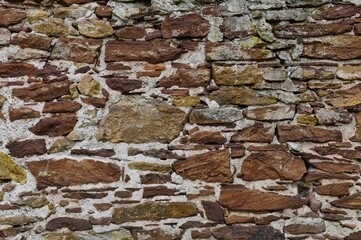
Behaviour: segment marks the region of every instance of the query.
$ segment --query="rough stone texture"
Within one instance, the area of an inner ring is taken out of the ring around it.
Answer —
[[[0,168],[0,179],[3,180],[13,180],[22,184],[26,183],[27,179],[25,170],[17,165],[15,163],[9,156],[2,152],[0,152],[0,159],[1,163]]]
[[[92,227],[91,223],[87,220],[83,219],[79,219],[67,217],[58,217],[60,218],[55,218],[50,220],[45,227],[47,231],[53,231],[57,229],[64,228],[66,228],[70,230],[71,231],[81,231],[90,230],[93,228]]]
[[[360,199],[361,197],[361,193],[356,193],[349,196],[343,197],[337,200],[331,202],[331,205],[338,207],[352,209],[361,209]]]
[[[262,107],[250,109],[247,110],[246,114],[246,118],[260,121],[274,121],[291,119],[293,118],[295,113],[295,109],[294,106],[290,105],[290,106],[286,105],[284,106],[278,106]]]
[[[253,239],[282,240],[286,239],[284,234],[280,232],[269,226],[261,226],[263,225],[258,226],[254,225],[249,226],[235,225],[237,224],[233,225],[227,226],[217,228],[217,229],[213,230],[213,235],[219,239],[223,240],[240,239]]]
[[[95,20],[91,19],[89,20],[85,19],[78,22],[78,27],[79,33],[87,37],[96,38],[102,38],[111,36],[114,32],[113,28],[112,27],[108,22],[101,20]]]
[[[214,79],[217,84],[222,85],[236,85],[251,84],[258,83],[263,81],[263,77],[260,72],[258,68],[254,66],[245,66],[235,65],[231,67],[229,67],[213,65],[212,68],[212,74]]]
[[[27,156],[34,155],[41,155],[46,153],[47,152],[45,140],[43,139],[38,139],[34,140],[28,139],[30,140],[19,141],[9,142],[6,146],[10,153],[10,155],[15,157],[20,158]]]
[[[72,114],[68,114],[62,113],[64,114],[58,114],[58,115],[40,119],[41,120],[32,127],[28,129],[30,130],[30,131],[37,135],[59,136],[65,135],[71,132],[75,126],[77,122],[77,118],[76,115]]]
[[[176,73],[169,77],[162,78],[157,84],[158,87],[162,87],[169,88],[173,86],[192,88],[203,86],[204,87],[207,85],[210,79],[210,70],[208,69],[180,69],[176,71]]]
[[[51,45],[51,38],[38,34],[21,32],[12,37],[11,40],[11,44],[17,45],[23,48],[33,48],[41,50],[45,50],[45,51],[49,49]]]
[[[57,18],[54,18],[46,20],[45,21],[32,27],[33,30],[37,32],[45,34],[49,36],[58,36],[56,37],[62,36],[73,35],[79,35],[78,31],[69,24],[64,21],[63,19]]]
[[[15,9],[9,9],[1,8],[0,11],[0,26],[3,27],[8,27],[12,25],[18,24],[18,23],[22,22],[22,20],[26,18],[26,13]]]
[[[243,118],[242,113],[243,112],[235,108],[221,108],[219,109],[195,109],[191,112],[190,117],[190,123],[195,124],[195,123],[201,125],[229,124],[239,120]]]

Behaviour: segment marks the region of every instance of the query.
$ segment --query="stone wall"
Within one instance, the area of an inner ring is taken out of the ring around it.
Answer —
[[[250,239],[340,239],[361,240],[361,195],[360,191],[361,129],[361,5],[361,1],[312,0],[75,0],[1,0],[0,12],[0,239],[43,239],[47,240],[98,239],[129,240]]]

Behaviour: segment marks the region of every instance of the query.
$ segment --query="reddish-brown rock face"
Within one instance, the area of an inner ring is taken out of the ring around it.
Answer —
[[[21,32],[17,34],[11,39],[11,44],[21,46],[19,47],[26,48],[33,48],[41,50],[45,50],[45,51],[49,49],[51,45],[52,39],[46,36],[45,36],[38,34]]]
[[[272,142],[272,141],[274,137],[274,131],[275,130],[270,127],[266,127],[261,123],[257,123],[252,126],[248,127],[247,127],[241,130],[237,133],[231,137],[231,141],[234,142]]]
[[[125,27],[115,32],[115,36],[118,38],[132,39],[136,39],[144,37],[146,35],[146,31],[144,28],[138,27],[132,27],[128,26],[130,27]]]
[[[37,135],[59,136],[65,135],[71,132],[76,124],[77,122],[77,118],[75,114],[60,114],[49,117],[40,119],[41,120],[32,127],[28,129]]]
[[[322,185],[318,187],[315,188],[315,191],[320,195],[327,195],[331,196],[340,197],[349,195],[349,188],[354,185],[350,182],[347,182],[343,183],[338,183]]]
[[[45,113],[69,113],[76,112],[82,107],[81,104],[80,104],[76,102],[46,102],[44,106],[43,111]]]
[[[26,13],[24,12],[13,9],[7,9],[1,8],[0,11],[0,26],[3,27],[8,27],[22,22],[22,20],[26,18]]]
[[[208,34],[210,25],[206,20],[202,18],[197,14],[189,14],[178,18],[174,18],[166,17],[162,24],[162,34],[163,38],[182,37],[204,37]]]
[[[88,220],[83,219],[79,219],[67,217],[58,217],[60,218],[56,218],[52,219],[47,223],[46,228],[47,231],[53,231],[58,229],[65,228],[69,229],[71,231],[81,231],[90,230],[93,228],[91,224]]]
[[[106,80],[106,84],[113,90],[122,92],[123,93],[127,93],[134,90],[138,89],[142,87],[142,81],[138,80],[125,78],[118,77],[114,77]]]
[[[121,175],[120,169],[117,165],[93,160],[83,160],[79,161],[65,158],[66,159],[54,160],[44,160],[32,162],[27,162],[27,166],[36,179],[38,188],[41,189],[51,186],[60,187],[94,183],[110,183],[118,181]]]
[[[361,209],[361,193],[356,193],[349,196],[343,197],[338,200],[333,201],[332,200],[331,205],[342,208],[355,209]]]
[[[40,113],[37,111],[31,108],[25,107],[14,109],[16,108],[10,108],[9,111],[9,117],[11,122],[22,119],[38,118],[40,117]]]
[[[210,80],[210,70],[208,69],[180,69],[176,71],[176,73],[169,77],[162,78],[157,84],[158,87],[162,87],[169,88],[173,86],[192,88],[204,86],[206,86]]]
[[[10,155],[19,158],[27,156],[36,155],[41,155],[46,153],[47,152],[45,140],[43,139],[39,139],[33,140],[29,139],[29,140],[9,142],[6,146],[6,148],[8,148],[10,152]]]

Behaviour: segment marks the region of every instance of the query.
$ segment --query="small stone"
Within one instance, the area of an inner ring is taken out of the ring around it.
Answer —
[[[113,149],[109,149],[102,148],[98,149],[91,150],[85,149],[73,149],[71,150],[71,154],[78,155],[97,156],[104,157],[110,157],[115,155],[116,154]]]
[[[177,189],[173,188],[168,188],[165,186],[158,186],[154,187],[144,187],[143,190],[143,198],[151,198],[157,196],[174,196],[178,191]]]
[[[34,196],[36,197],[31,197],[24,199],[19,200],[13,203],[20,206],[28,206],[32,208],[41,208],[49,204],[49,202],[46,197],[40,196]]]
[[[121,77],[113,77],[111,78],[106,80],[106,83],[110,89],[124,93],[128,93],[137,89],[142,88],[143,82],[139,80],[134,79],[130,79]]]
[[[9,149],[10,155],[15,157],[20,158],[27,156],[36,155],[41,155],[46,153],[47,151],[46,146],[45,139],[28,139],[30,140],[17,141],[9,142],[6,146],[7,149]]]
[[[6,46],[10,44],[11,34],[10,30],[9,30],[5,28],[0,28],[0,45],[2,46]]]
[[[115,32],[115,36],[120,39],[122,38],[129,39],[138,39],[143,37],[146,35],[146,31],[145,29],[141,27],[130,26],[126,26],[120,29]]]
[[[150,174],[142,175],[140,177],[141,183],[144,184],[162,184],[166,183],[171,182],[171,178],[170,175],[164,175],[152,173],[148,173]]]
[[[16,216],[1,217],[0,220],[0,224],[4,225],[8,225],[19,226],[30,224],[38,221],[42,219],[35,217],[23,215],[14,215]]]
[[[31,48],[48,51],[51,46],[52,39],[46,36],[44,36],[40,34],[31,33],[27,33],[22,31],[11,38],[11,44],[20,46],[22,48]]]
[[[91,224],[88,220],[82,219],[78,219],[67,217],[57,217],[59,218],[54,218],[49,221],[46,225],[46,230],[48,231],[52,231],[63,228],[67,228],[71,231],[83,231],[90,230],[93,228]]]
[[[100,85],[92,76],[88,75],[86,75],[81,79],[77,85],[77,87],[80,93],[87,96],[95,96],[99,94],[100,90]]]
[[[337,77],[343,80],[361,80],[361,66],[359,65],[354,66],[350,65],[344,65],[338,67],[336,74]]]
[[[231,142],[272,142],[274,137],[274,129],[271,127],[266,127],[261,123],[255,123],[253,126],[247,127],[239,131],[231,137]]]
[[[156,158],[158,158],[162,160],[169,159],[182,159],[185,157],[176,154],[169,150],[165,149],[153,149],[143,150],[132,147],[129,147],[128,150],[128,156],[134,156],[140,154],[151,157]]]
[[[103,18],[103,17],[107,18],[111,18],[113,9],[112,8],[112,7],[105,5],[103,6],[98,6],[95,11],[95,13],[99,18]]]
[[[315,116],[307,115],[301,115],[297,116],[297,122],[301,124],[310,125],[308,126],[313,126],[317,125],[318,121],[318,120]]]
[[[352,116],[347,110],[339,109],[328,109],[322,108],[316,110],[315,117],[317,118],[317,122],[320,124],[329,125],[335,125],[339,123],[350,123],[352,120]]]
[[[304,11],[299,11],[299,9],[286,9],[284,10],[271,10],[266,12],[266,20],[271,21],[290,21],[297,22],[306,20],[307,16],[306,12]]]
[[[350,194],[349,189],[353,184],[349,182],[345,182],[347,183],[333,183],[319,186],[314,189],[317,194],[322,195],[326,195],[338,197],[346,196]]]
[[[72,35],[77,35],[79,34],[77,30],[75,29],[70,25],[66,23],[63,19],[59,18],[53,18],[46,20],[39,24],[33,26],[32,29],[37,32],[39,32],[45,34],[49,36],[56,36],[56,37]]]
[[[342,197],[339,199],[331,202],[330,201],[331,205],[338,207],[350,209],[361,209],[361,193],[356,193],[349,196]]]
[[[217,222],[223,222],[224,220],[224,215],[221,207],[219,203],[217,202],[205,201],[201,201],[201,203],[204,209],[208,220],[214,221]]]
[[[133,162],[129,164],[128,163],[129,168],[134,170],[147,171],[151,171],[163,173],[168,173],[173,171],[171,165],[159,164],[155,163],[141,162]]]
[[[215,81],[218,85],[237,85],[250,84],[259,83],[263,81],[263,77],[258,68],[254,66],[240,65],[233,65],[232,67],[224,66],[218,66],[214,64],[212,66],[212,75]]]
[[[219,108],[215,109],[193,109],[189,117],[189,121],[191,124],[208,125],[226,124],[230,124],[237,121],[242,119],[243,117],[242,111],[238,109],[234,108]]]
[[[183,37],[204,37],[208,34],[210,25],[209,25],[208,21],[204,19],[197,14],[190,14],[175,18],[171,18],[167,16],[162,23],[162,38]]]
[[[327,97],[331,105],[337,108],[349,107],[353,107],[358,105],[361,104],[361,93],[360,88],[361,90],[361,84],[358,84],[354,86],[344,90],[340,90],[336,91],[328,96]]]
[[[26,183],[27,182],[27,178],[25,170],[17,165],[15,163],[9,156],[2,152],[0,152],[0,163],[1,161],[0,168],[0,179],[3,180],[13,180],[22,184]]]
[[[212,233],[216,238],[221,240],[244,239],[264,239],[281,240],[285,240],[286,238],[284,234],[278,230],[277,230],[270,226],[263,226],[251,225],[245,226],[237,224],[232,225],[220,227],[219,227],[213,230]]]
[[[75,114],[69,114],[63,113],[57,115],[45,118],[39,119],[41,120],[32,127],[28,129],[30,130],[30,131],[37,135],[59,136],[66,135],[72,131],[75,126],[77,122],[77,118]]]
[[[286,70],[282,68],[261,68],[260,70],[262,74],[264,79],[268,81],[273,81],[275,82],[284,81],[288,78],[288,74],[287,70]]]
[[[0,27],[7,27],[23,22],[21,21],[27,17],[26,13],[24,12],[13,9],[7,9],[1,8],[0,11]]]
[[[48,11],[38,10],[32,10],[27,13],[27,18],[30,23],[33,23],[46,18],[50,16],[50,13],[46,12]]]
[[[322,219],[318,218],[291,218],[293,219],[286,220],[285,225],[283,229],[283,231],[289,234],[293,234],[295,235],[302,234],[316,234],[321,233],[326,231],[326,227],[324,222]]]
[[[43,111],[45,113],[74,113],[81,109],[82,105],[77,102],[63,101],[65,102],[46,102],[44,106]]]
[[[186,139],[184,139],[185,143],[189,143],[206,144],[223,144],[227,141],[225,137],[223,137],[220,131],[198,131],[194,133],[193,133],[189,136],[186,137]],[[181,142],[183,140],[182,138]]]
[[[351,17],[357,14],[357,13],[361,13],[361,7],[356,5],[350,4],[341,4],[339,5],[326,5],[318,9],[312,13],[312,17],[316,19],[322,19],[331,20],[340,18],[344,18]]]
[[[207,86],[210,80],[210,70],[208,69],[178,69],[175,74],[169,77],[166,77],[162,78],[159,82],[158,81],[156,87],[162,87],[169,88],[173,86],[175,86],[187,88],[205,87]]]
[[[71,147],[75,144],[71,141],[70,141],[64,137],[59,137],[61,138],[56,139],[50,147],[49,149],[49,153],[53,153],[62,152],[71,149]]]
[[[88,37],[97,38],[102,38],[111,36],[114,32],[114,31],[111,25],[106,21],[102,20],[89,19],[85,19],[78,22],[78,31],[83,35]]]
[[[254,120],[263,121],[275,121],[293,119],[293,118],[295,114],[295,106],[291,105],[275,105],[277,106],[263,107],[257,108],[247,109],[246,114],[246,118]]]
[[[184,97],[175,97],[173,100],[173,105],[179,107],[192,107],[197,105],[200,104],[200,100],[199,97],[193,96],[186,96]]]
[[[257,31],[256,32],[256,28],[254,25],[251,21],[248,15],[244,15],[246,16],[236,17],[225,17],[221,26],[220,29],[223,33],[224,37],[230,39],[239,38],[243,38],[252,35],[256,35]]]
[[[290,76],[292,79],[303,80],[307,81],[308,80],[316,79],[321,80],[334,79],[335,77],[335,75],[333,71],[329,71],[322,68],[319,68],[307,66],[303,66],[297,68],[292,72]]]
[[[38,118],[42,115],[39,112],[33,109],[26,107],[21,107],[17,109],[10,107],[9,110],[9,117],[11,122],[18,120],[25,119]]]
[[[84,8],[80,7],[75,7],[71,6],[69,7],[59,7],[54,10],[54,16],[58,18],[72,18],[77,19],[85,16],[86,15],[88,10]]]

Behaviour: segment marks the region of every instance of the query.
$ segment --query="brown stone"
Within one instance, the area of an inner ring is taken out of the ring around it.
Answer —
[[[40,119],[41,120],[32,127],[28,129],[30,130],[30,131],[37,135],[44,135],[53,136],[51,137],[66,135],[72,131],[75,126],[77,122],[77,118],[75,114],[69,114],[64,113],[56,115],[53,116]]]
[[[107,18],[111,18],[113,10],[112,7],[105,5],[101,6],[99,6],[95,9],[95,13],[99,18],[103,18],[103,17]]]
[[[169,188],[165,186],[157,186],[153,187],[144,187],[143,192],[143,198],[151,198],[157,196],[171,196],[178,192],[178,190],[174,188]]]
[[[112,163],[108,163],[92,160],[85,160],[79,161],[65,158],[58,160],[44,160],[32,162],[27,162],[27,166],[31,172],[35,177],[37,181],[37,188],[42,189],[51,186],[60,187],[77,185],[95,183],[110,183],[118,181],[120,177],[120,168],[116,165]]]
[[[360,168],[358,165],[345,163],[331,162],[327,161],[319,162],[315,162],[311,161],[311,165],[320,170],[332,173],[358,173],[360,172]]]
[[[158,63],[178,59],[184,50],[170,46],[170,44],[166,42],[155,42],[133,41],[110,41],[106,43],[105,54],[105,62],[128,61],[146,61],[150,63]]]
[[[128,26],[126,26],[120,29],[115,32],[115,36],[118,38],[133,39],[138,39],[143,37],[146,35],[146,31],[144,28],[140,27]]]
[[[232,67],[228,66],[220,66],[213,64],[212,67],[212,74],[213,78],[218,85],[237,85],[250,84],[259,83],[263,81],[263,77],[260,71],[257,67],[253,66],[241,65],[233,65]]]
[[[22,22],[22,20],[26,18],[27,14],[24,12],[13,9],[7,9],[1,8],[0,11],[0,26],[3,27],[8,27]]]
[[[38,118],[40,117],[40,113],[37,111],[31,108],[25,107],[21,107],[17,109],[10,107],[9,110],[9,117],[11,122],[22,119]]]
[[[243,117],[242,111],[238,109],[234,108],[219,108],[217,109],[193,109],[189,117],[189,121],[191,124],[208,125],[230,124],[237,121],[242,119]]]
[[[108,149],[103,148],[99,149],[90,150],[86,149],[73,149],[71,150],[71,154],[78,155],[97,156],[104,157],[110,157],[116,154],[114,150],[112,149]]]
[[[129,147],[128,150],[128,156],[134,156],[140,154],[151,157],[156,158],[158,158],[162,160],[169,159],[183,159],[184,157],[172,152],[172,151],[165,149],[153,149],[143,150],[132,147]]]
[[[361,24],[359,23],[360,24],[355,24],[354,31],[355,35],[361,35]]]
[[[0,77],[3,78],[15,77],[26,76],[26,75],[31,76],[38,70],[36,67],[31,64],[26,63],[22,62],[18,62],[16,63],[0,63]]]
[[[226,148],[225,150],[213,151],[201,154],[191,156],[186,158],[186,160],[182,160],[178,161],[173,164],[173,168],[177,174],[181,176],[186,179],[195,180],[202,180],[206,182],[219,182],[226,183],[232,181],[232,175],[230,167],[230,157],[229,152]]]
[[[237,224],[226,226],[217,228],[212,231],[213,236],[220,240],[233,240],[238,239],[251,240],[255,239],[276,240],[284,240],[286,239],[283,233],[277,230],[270,226],[265,226],[259,225],[261,226],[253,225],[245,226]]]
[[[349,195],[349,189],[352,185],[353,187],[353,183],[347,182],[343,183],[333,183],[319,186],[315,188],[315,192],[319,194],[320,195],[327,195],[331,196],[340,197]]]
[[[329,147],[315,147],[311,149],[321,155],[339,155],[345,158],[361,160],[361,153],[359,150],[359,149],[352,150],[335,148]]]
[[[357,193],[350,195],[351,196],[341,197],[340,199],[330,202],[331,205],[342,208],[355,209],[361,209],[361,193]]]
[[[227,141],[225,137],[223,137],[220,131],[198,131],[189,136],[185,137],[185,139],[184,140],[182,139],[186,143],[209,144],[222,144],[226,142]]]
[[[82,105],[77,102],[46,102],[42,111],[45,113],[74,113],[81,109]]]
[[[325,70],[324,68],[315,67],[311,66],[303,66],[299,67],[291,73],[290,78],[298,80],[302,80],[305,81],[314,79],[323,80],[334,79],[335,77],[334,71]]]
[[[360,177],[356,176],[351,176],[346,174],[340,173],[333,173],[314,171],[309,171],[304,178],[306,182],[307,181],[314,181],[326,179],[332,179],[351,180],[356,180]]]
[[[255,217],[247,216],[243,216],[231,214],[232,215],[230,215],[225,218],[225,222],[226,224],[243,223],[253,223],[255,219],[253,218]]]
[[[359,240],[361,237],[361,231],[357,231],[359,232],[354,232],[350,234],[350,235],[345,238],[345,240]]]
[[[45,227],[47,231],[52,231],[63,228],[67,228],[71,231],[84,231],[93,229],[91,223],[87,220],[83,219],[79,219],[67,217],[57,217],[59,218],[54,218],[49,221],[46,225],[46,227]]]
[[[130,79],[122,77],[113,77],[111,78],[106,80],[106,83],[110,89],[124,93],[128,93],[137,89],[142,88],[143,82],[139,80],[134,79]]]
[[[246,149],[251,152],[254,151],[288,151],[288,149],[287,145],[273,144],[268,144],[266,145],[260,145],[254,146],[256,145],[251,145]]]
[[[220,89],[212,92],[209,98],[215,101],[221,105],[228,105],[232,104],[237,105],[267,105],[276,103],[278,101],[275,98],[264,94],[259,93],[256,91],[248,89],[241,87],[221,87]]]
[[[241,169],[241,177],[248,181],[265,180],[270,179],[293,180],[300,180],[307,171],[304,161],[299,157],[295,156],[289,152],[283,151],[265,151],[257,153],[253,153],[244,160]]]
[[[60,37],[54,48],[52,52],[51,59],[61,59],[71,61],[91,64],[96,62],[102,42],[101,40],[93,39],[78,38],[74,38]]]
[[[350,138],[351,141],[356,142],[361,142],[361,112],[359,112],[354,114],[355,120],[355,129],[356,127],[354,135]]]
[[[27,156],[36,155],[41,155],[46,153],[47,152],[45,140],[43,139],[31,139],[27,140],[10,142],[6,145],[6,148],[9,149],[10,155],[15,157],[20,158]]]
[[[249,189],[241,185],[234,185],[232,186],[223,186],[220,197],[220,201],[221,205],[231,210],[236,211],[250,211],[254,212],[273,211],[279,211],[290,208],[299,208],[303,206],[308,204],[308,200],[301,198],[297,196],[289,196]]]
[[[93,205],[97,210],[102,212],[105,211],[106,211],[112,207],[113,205],[109,203],[97,203]]]
[[[50,47],[52,40],[51,38],[39,34],[31,33],[20,32],[13,37],[11,39],[11,44],[20,46],[22,48],[31,48],[48,51]]]
[[[104,108],[106,104],[107,100],[106,98],[89,97],[87,98],[81,98],[81,101],[85,103],[86,104],[92,105],[93,106],[97,108]]]
[[[326,5],[317,10],[312,13],[313,18],[318,19],[322,19],[331,20],[341,18],[346,18],[351,17],[357,14],[357,13],[361,13],[361,7],[356,5],[350,4],[339,4],[341,5],[337,5],[329,6],[331,5]]]
[[[192,239],[208,239],[212,237],[212,233],[210,229],[206,229],[204,230],[193,230],[191,231],[191,235]]]
[[[342,142],[342,132],[337,130],[333,130],[322,128],[317,127],[309,126],[289,125],[281,124],[278,127],[278,136],[279,142],[283,143],[288,141],[301,142],[309,141],[310,142],[322,143],[332,141],[338,142]]]
[[[210,71],[209,69],[205,69],[199,68],[201,69],[178,69],[174,74],[169,77],[165,77],[160,80],[156,85],[158,87],[162,87],[169,88],[173,86],[188,88],[204,87],[207,86],[210,80]]]
[[[142,175],[140,177],[141,183],[144,184],[162,184],[166,183],[171,182],[171,178],[170,175],[164,175],[152,173],[148,173],[150,174]]]
[[[238,38],[242,38],[253,35],[255,36],[257,33],[256,29],[248,15],[247,15],[239,17],[237,16],[227,17],[223,18],[223,22],[220,28],[220,29],[223,33],[224,37],[230,39]]]
[[[305,24],[280,25],[273,27],[273,31],[276,37],[281,38],[291,39],[295,39],[301,37],[313,37],[331,35],[337,35],[348,32],[352,31],[352,24],[342,23],[331,23],[327,24],[309,23]]]
[[[224,220],[224,216],[223,211],[219,203],[220,202],[202,201],[201,202],[202,205],[208,220],[214,221],[217,222],[223,222]]]
[[[326,231],[326,227],[324,221],[318,218],[312,219],[314,218],[292,218],[294,219],[287,220],[283,230],[285,233],[297,235],[300,234],[317,234]]]
[[[246,113],[246,117],[249,119],[261,121],[275,121],[293,119],[293,118],[295,114],[295,106],[291,105],[278,105],[274,106],[264,107],[249,109],[247,109]]]
[[[57,18],[49,18],[40,23],[32,26],[32,30],[45,34],[49,36],[56,36],[56,37],[72,35],[75,36],[79,34],[77,30],[68,23],[63,20],[65,19]]]
[[[194,37],[192,38],[200,37],[204,37],[208,34],[210,26],[207,20],[204,19],[197,14],[189,14],[176,18],[172,18],[168,16],[163,20],[162,25],[162,38],[183,37]]]
[[[327,97],[327,98],[331,105],[337,108],[343,108],[341,107],[349,108],[357,106],[361,104],[361,84],[357,84],[352,87],[348,88],[348,89],[336,91],[328,96]]]
[[[361,80],[361,66],[359,65],[354,65],[356,66],[350,65],[342,65],[344,66],[339,66],[336,73],[337,77],[343,80]]]
[[[272,142],[274,137],[274,129],[271,127],[266,127],[261,123],[255,123],[253,126],[247,127],[239,131],[231,137],[231,142]]]

